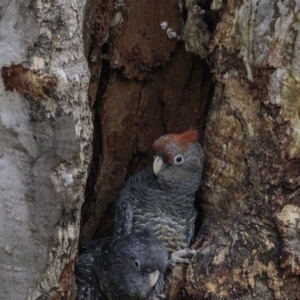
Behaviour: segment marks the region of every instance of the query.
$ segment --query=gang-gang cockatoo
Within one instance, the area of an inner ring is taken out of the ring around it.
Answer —
[[[159,138],[154,142],[153,147],[155,153],[152,164],[142,171],[131,177],[124,185],[116,199],[114,233],[117,236],[132,232],[138,232],[146,228],[151,228],[157,238],[165,244],[169,254],[181,250],[185,249],[189,247],[194,236],[194,228],[197,212],[194,206],[195,194],[201,182],[202,173],[204,161],[204,156],[202,148],[198,141],[198,132],[195,130],[189,130],[181,134],[168,134]],[[176,261],[188,261],[184,259]]]
[[[78,261],[75,266],[76,285],[77,289],[76,294],[76,300],[123,300],[156,299],[162,290],[164,281],[163,274],[166,270],[168,259],[167,251],[163,244],[148,230],[136,233],[126,234],[121,237],[109,237],[89,242],[79,252]]]

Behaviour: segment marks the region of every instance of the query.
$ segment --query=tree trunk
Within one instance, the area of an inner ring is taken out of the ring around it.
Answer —
[[[300,25],[300,3],[292,1],[241,1],[229,0],[223,7],[223,13],[210,44],[212,71],[216,80],[215,93],[208,115],[204,140],[206,152],[206,161],[201,204],[203,212],[203,223],[195,247],[200,250],[188,267],[178,266],[170,276],[167,286],[168,299],[300,299],[300,245],[299,241],[300,199],[300,99],[299,95],[300,63],[298,52],[300,45],[299,29]],[[175,283],[181,283],[181,289],[174,290]]]
[[[296,1],[188,0],[184,1],[98,0],[64,2],[40,0],[26,4],[15,1],[5,0],[0,9],[0,65],[2,76],[0,83],[0,150],[1,206],[0,299],[74,299],[74,283],[73,268],[80,226],[80,243],[112,234],[114,199],[123,181],[151,161],[151,145],[156,138],[168,132],[181,132],[192,127],[198,129],[207,156],[202,187],[195,204],[201,211],[198,232],[193,248],[199,250],[190,265],[177,265],[166,280],[165,293],[168,300],[195,299],[300,299],[299,277],[300,271],[299,221],[300,217],[300,99],[299,94],[300,78],[299,37],[298,33],[300,4]],[[89,169],[92,149],[92,163]]]
[[[85,1],[20,1],[2,0],[0,8],[0,64],[2,79],[0,83],[0,129],[1,133],[0,146],[0,225],[1,229],[0,242],[0,299],[74,299],[74,285],[73,266],[77,251],[81,210],[91,154],[92,123],[87,98],[87,89],[89,81],[88,66],[83,52],[82,23]]]

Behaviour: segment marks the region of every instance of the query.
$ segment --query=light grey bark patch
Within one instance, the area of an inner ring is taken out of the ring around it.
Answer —
[[[0,226],[1,230],[0,241],[0,283],[1,287],[0,292],[0,299],[24,299],[24,291],[22,287],[35,282],[38,278],[40,271],[35,266],[42,266],[45,253],[43,247],[36,247],[36,243],[32,240],[32,230],[28,223],[28,217],[30,213],[28,206],[27,199],[32,199],[31,170],[32,159],[27,152],[18,139],[18,134],[12,130],[8,130],[0,124],[0,132],[1,136],[0,147],[0,179]]]
[[[75,130],[75,122],[73,116],[71,114],[61,117],[54,121],[49,120],[45,120],[44,122],[34,124],[33,133],[34,138],[39,148],[40,155],[45,152],[50,152],[59,157],[60,160],[64,161],[69,161],[78,153],[79,147],[79,143],[76,137]]]
[[[57,192],[50,177],[51,171],[64,161],[69,161],[79,153],[79,143],[76,139],[74,116],[70,114],[63,116],[54,122],[47,120],[41,123],[29,124],[32,128],[35,144],[25,149],[19,140],[20,135],[13,126],[8,130],[4,126],[0,126],[1,141],[0,146],[0,193],[1,197],[0,224],[2,231],[0,238],[0,273],[2,278],[0,299],[10,299],[13,294],[13,299],[22,299],[23,295],[19,294],[16,287],[24,283],[34,285],[47,261],[48,246],[58,244],[57,230],[65,204],[62,198]],[[10,291],[13,285],[15,292]],[[31,149],[38,150],[31,153]],[[12,239],[6,239],[9,235]]]
[[[43,269],[44,276],[49,276],[49,269],[52,263],[57,267],[55,259],[60,251],[64,252],[59,261],[63,265],[69,261],[68,251],[70,251],[69,247],[73,244],[76,239],[74,228],[78,222],[78,204],[82,200],[74,191],[68,190],[69,185],[72,190],[74,185],[81,177],[76,175],[76,165],[79,158],[80,146],[75,130],[75,122],[73,114],[62,115],[54,120],[52,118],[42,121],[42,111],[38,122],[34,122],[32,130],[38,150],[38,157],[33,160],[32,166],[34,198],[29,204],[29,226],[32,230],[32,236],[33,242],[39,245],[44,253],[49,253],[50,260],[44,259],[41,265],[44,266],[47,262],[46,269]],[[39,283],[38,290],[47,290],[52,291],[50,287],[44,285],[49,283],[44,281]],[[60,274],[58,273],[54,275],[59,278]],[[67,233],[62,233],[63,227]]]
[[[26,50],[39,34],[39,27],[37,22],[34,18],[33,14],[29,8],[32,1],[20,1],[2,0],[0,6],[0,50],[1,54],[0,59],[0,65],[9,65],[14,62],[16,63],[26,58]]]
[[[74,119],[72,114],[61,117],[55,122],[54,131],[54,139],[53,150],[62,160],[67,161],[71,160],[73,157],[79,153],[79,143],[76,137],[75,130],[75,124]]]
[[[45,233],[39,232],[44,238],[49,239],[49,232],[53,232],[53,228],[48,228],[55,226],[59,219],[62,211],[63,203],[63,199],[58,195],[50,176],[54,169],[58,167],[63,162],[68,162],[79,153],[79,144],[76,138],[74,120],[72,115],[66,115],[53,122],[48,120],[40,124],[35,124],[35,128],[33,131],[36,137],[41,152],[39,157],[33,162],[33,175],[35,194],[35,205],[32,209],[32,223],[40,223],[39,217],[43,220],[44,225]],[[37,215],[36,207],[40,207],[41,209]]]
[[[50,125],[45,122],[41,122],[36,126],[34,126],[33,130],[33,134],[34,138],[38,144],[39,146],[39,156],[40,154],[45,152],[52,148],[53,144],[53,140],[52,139],[54,135],[53,130],[53,126],[48,126]]]

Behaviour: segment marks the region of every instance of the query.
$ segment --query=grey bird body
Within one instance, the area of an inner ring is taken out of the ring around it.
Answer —
[[[200,144],[196,142],[196,138],[189,136],[183,140],[180,135],[166,135],[157,140],[154,144],[156,155],[154,158],[153,167],[150,166],[130,178],[122,189],[116,201],[115,221],[114,234],[120,236],[125,233],[138,232],[147,227],[152,229],[156,237],[164,243],[169,253],[186,248],[190,245],[194,235],[194,224],[197,214],[194,204],[195,194],[200,184],[201,180],[204,158],[203,152]]]
[[[112,237],[90,242],[80,251],[78,261],[75,267],[77,290],[76,300],[116,300],[120,299],[125,300],[155,299],[155,296],[161,292],[163,285],[163,274],[166,268],[168,259],[167,252],[163,244],[159,241],[147,230],[142,232],[125,235],[120,238]]]

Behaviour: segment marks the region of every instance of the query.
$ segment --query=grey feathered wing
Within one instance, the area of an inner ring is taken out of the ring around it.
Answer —
[[[109,259],[107,257],[109,254],[115,239],[114,237],[108,237],[108,238],[97,240],[91,241],[82,247],[79,252],[78,261],[75,266],[76,284],[77,288],[76,293],[76,300],[102,300],[107,299],[100,290],[99,281],[104,279],[100,277],[99,267],[101,271],[104,263]]]
[[[87,251],[83,250],[84,252],[80,254],[79,259],[76,265],[75,264],[76,284],[77,288],[76,293],[76,300],[98,300],[98,294],[96,290],[95,278],[94,273],[94,258],[93,254]]]
[[[128,234],[132,232],[133,216],[132,197],[131,199],[132,195],[130,181],[129,179],[123,186],[115,202],[115,208],[114,231],[114,235],[119,237],[125,234]]]

